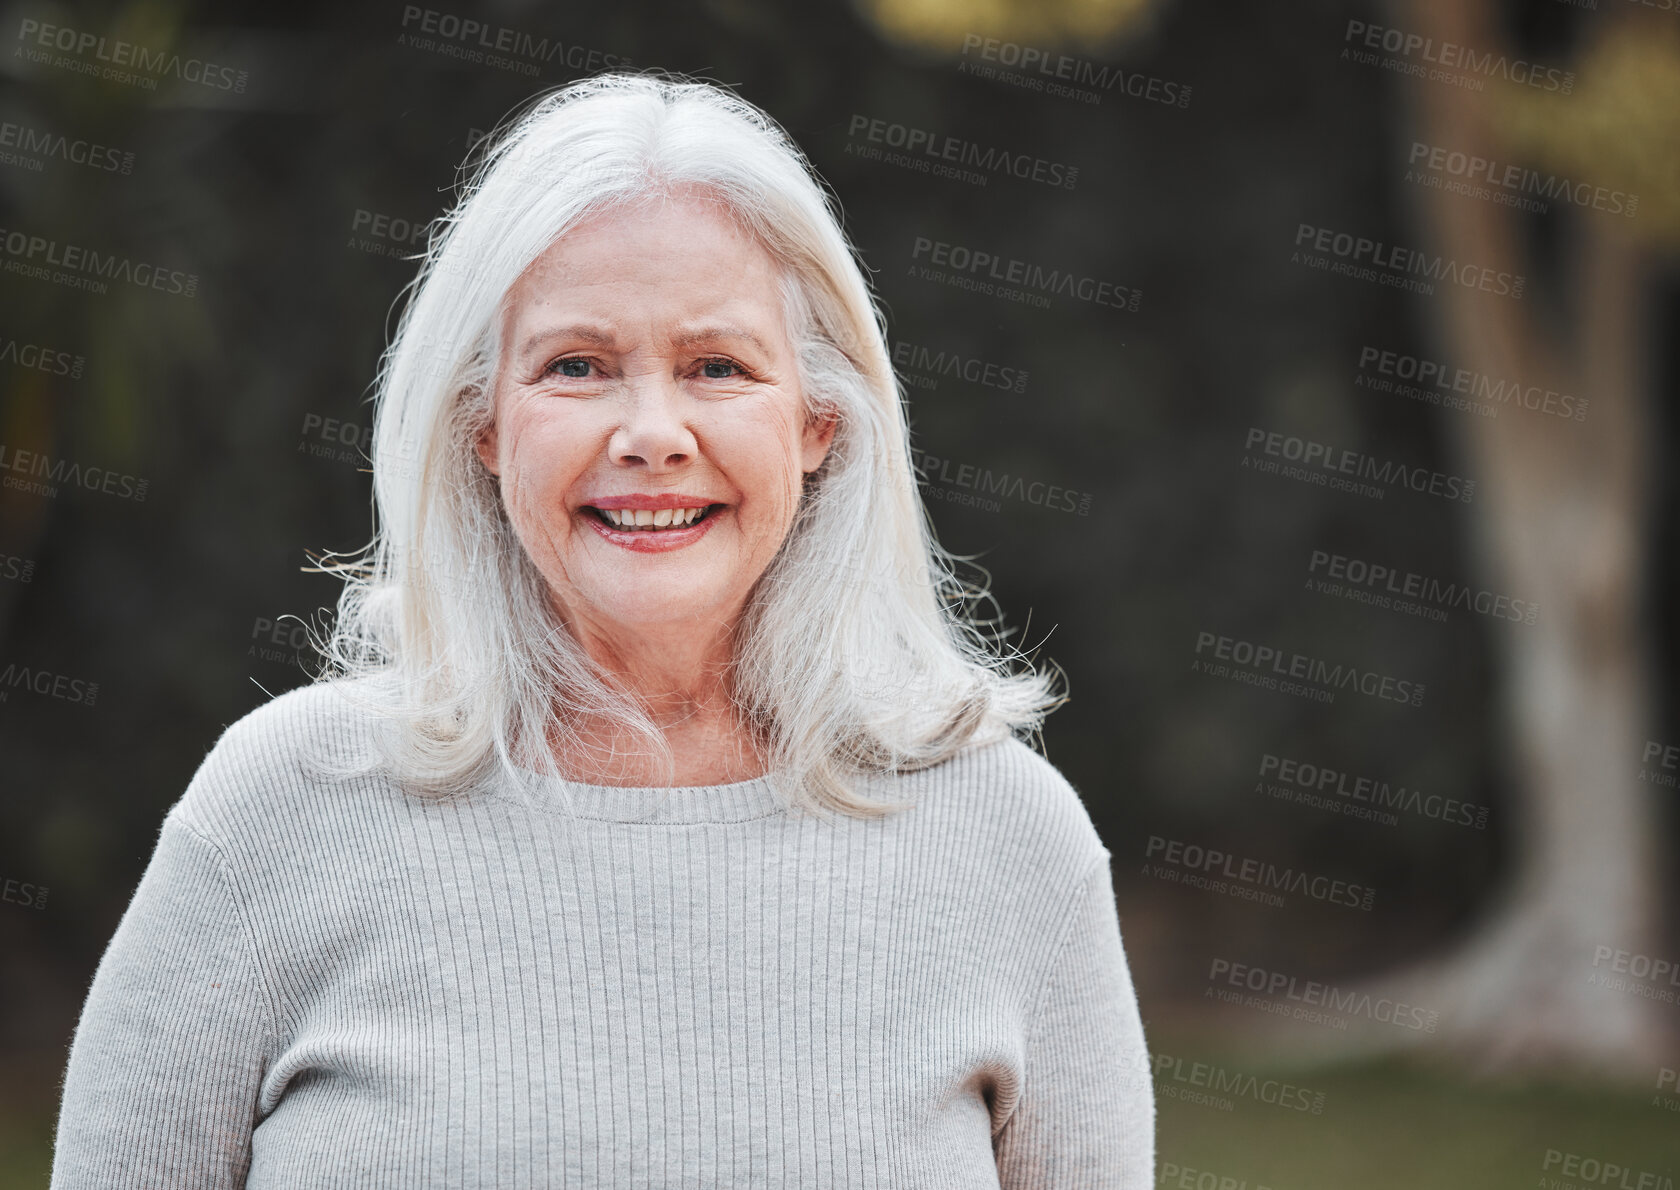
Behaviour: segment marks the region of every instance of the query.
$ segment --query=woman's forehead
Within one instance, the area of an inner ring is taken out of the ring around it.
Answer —
[[[597,252],[622,252],[627,247],[654,243],[684,245],[699,237],[717,246],[728,244],[734,251],[769,254],[741,217],[719,195],[687,188],[676,192],[630,196],[587,214],[558,236],[537,260],[557,259]]]
[[[544,326],[571,328],[578,338],[609,344],[612,339],[656,329],[659,338],[676,347],[729,333],[761,341],[778,337],[783,328],[781,269],[766,248],[726,215],[697,204],[689,207],[606,213],[568,231],[549,246],[519,277],[502,303],[505,322],[517,346]]]

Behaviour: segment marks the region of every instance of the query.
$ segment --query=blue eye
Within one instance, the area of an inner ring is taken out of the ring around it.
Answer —
[[[544,373],[571,379],[586,379],[592,376],[593,361],[585,357],[562,357],[551,362],[545,366]],[[747,374],[746,369],[737,362],[725,357],[717,357],[700,361],[699,368],[702,379],[721,380]]]

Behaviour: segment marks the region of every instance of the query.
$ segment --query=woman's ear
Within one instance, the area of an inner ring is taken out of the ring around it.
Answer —
[[[826,458],[837,430],[839,418],[837,413],[827,412],[808,418],[803,429],[801,452],[801,469],[808,474],[818,469]]]
[[[483,420],[483,424],[476,432],[473,442],[475,452],[486,469],[499,478],[497,463],[499,440],[493,402],[485,409],[486,400],[483,388],[476,383],[462,390],[458,398],[469,403],[472,408],[471,422]]]
[[[484,466],[494,475],[500,476],[497,467],[497,429],[493,422],[481,431],[474,443],[475,450]]]

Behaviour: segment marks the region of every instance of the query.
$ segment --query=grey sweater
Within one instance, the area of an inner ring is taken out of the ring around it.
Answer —
[[[828,823],[782,805],[771,777],[703,788],[649,789],[570,784],[572,815],[540,777],[488,780],[466,800],[424,802],[381,777],[331,784],[305,775],[303,755],[366,746],[369,720],[326,684],[282,695],[228,727],[163,822],[155,852],[97,970],[69,1053],[51,1183],[56,1190],[108,1187],[963,1187],[1142,1190],[1152,1184],[1154,1103],[1140,1017],[1121,942],[1108,853],[1075,790],[1042,758],[1017,740],[976,747],[930,770],[869,783],[920,804],[883,820]]]

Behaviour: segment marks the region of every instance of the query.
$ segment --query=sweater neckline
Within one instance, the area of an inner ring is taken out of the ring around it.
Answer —
[[[519,767],[512,776],[526,799],[533,806],[578,818],[626,823],[671,824],[731,823],[759,819],[787,810],[775,773],[724,784],[658,787],[602,785],[549,776]]]

